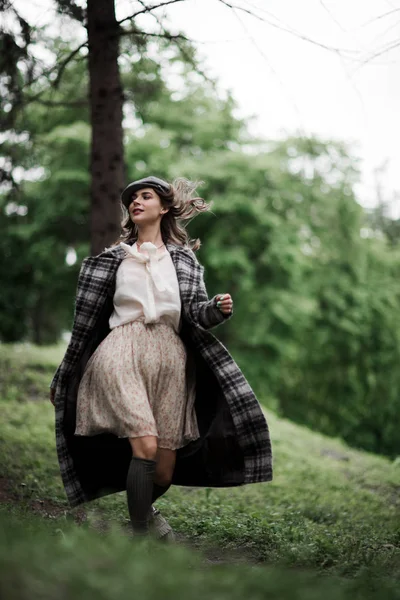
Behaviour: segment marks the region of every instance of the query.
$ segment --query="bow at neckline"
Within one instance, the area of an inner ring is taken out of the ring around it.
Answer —
[[[142,249],[147,251],[149,255],[144,255],[138,251],[136,241],[132,246],[123,242],[120,242],[121,247],[125,250],[129,258],[132,258],[142,263],[146,263],[146,268],[154,284],[158,291],[163,292],[165,291],[173,294],[173,290],[171,287],[162,277],[159,266],[159,258],[165,254],[161,255],[157,253],[157,248],[152,242],[144,242],[141,246]]]

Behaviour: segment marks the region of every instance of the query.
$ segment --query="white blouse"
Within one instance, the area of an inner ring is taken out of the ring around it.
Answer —
[[[144,254],[138,251],[136,242],[131,246],[127,244],[120,242],[126,253],[116,272],[116,285],[113,299],[114,309],[109,320],[110,329],[134,320],[143,315],[146,323],[164,322],[172,326],[178,334],[179,330],[181,311],[181,302],[178,281],[175,268],[168,250],[158,254],[156,246],[150,242],[144,242],[140,248],[148,253]]]

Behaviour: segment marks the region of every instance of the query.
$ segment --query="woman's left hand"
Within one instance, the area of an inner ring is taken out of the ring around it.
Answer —
[[[217,295],[217,306],[224,314],[228,314],[232,312],[233,306],[233,301],[229,293],[225,294],[221,294]]]

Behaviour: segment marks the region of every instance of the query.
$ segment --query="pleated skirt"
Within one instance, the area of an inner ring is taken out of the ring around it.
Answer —
[[[75,435],[91,436],[102,433],[112,433],[121,438],[133,438],[151,435],[158,437],[158,447],[175,450],[200,437],[193,400],[189,396],[185,369],[187,357],[186,348],[183,342],[171,325],[161,322],[145,324],[142,316],[137,320],[115,327],[100,344],[90,358],[87,364],[78,388]]]

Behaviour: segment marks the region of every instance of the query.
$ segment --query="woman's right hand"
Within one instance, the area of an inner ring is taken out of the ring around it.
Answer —
[[[50,388],[50,400],[53,405],[54,406],[55,406],[55,402],[54,397],[55,399],[55,390],[56,392],[55,388]]]

